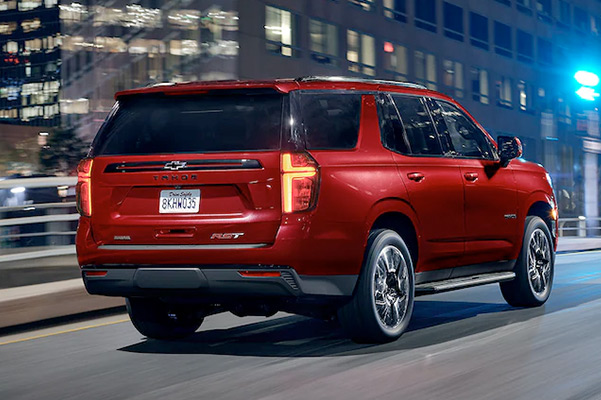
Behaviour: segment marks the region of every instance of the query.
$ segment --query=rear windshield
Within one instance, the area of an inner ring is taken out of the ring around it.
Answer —
[[[242,151],[274,150],[280,147],[281,126],[284,96],[276,92],[226,92],[216,93],[180,96],[152,95],[131,96],[121,99],[99,132],[94,141],[91,152],[92,156],[104,155],[223,152]]]

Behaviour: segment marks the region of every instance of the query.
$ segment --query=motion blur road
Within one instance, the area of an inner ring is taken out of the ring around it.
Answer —
[[[410,329],[399,341],[384,345],[357,345],[344,338],[337,325],[307,318],[280,314],[270,318],[238,318],[228,313],[211,317],[194,336],[182,342],[163,342],[147,340],[137,333],[124,314],[9,336],[0,337],[0,399],[185,399],[196,398],[219,399],[371,399],[601,399],[601,252],[558,255],[554,290],[545,307],[534,309],[514,309],[504,303],[497,284],[418,299]]]

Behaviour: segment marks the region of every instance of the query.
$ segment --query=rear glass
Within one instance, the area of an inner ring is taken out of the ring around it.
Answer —
[[[279,149],[284,95],[275,93],[230,93],[218,94],[175,96],[156,95],[130,96],[119,100],[115,110],[103,125],[92,146],[92,155],[152,154],[165,153],[192,153],[270,150]]]
[[[303,124],[307,149],[353,149],[357,144],[361,110],[361,94],[343,94],[309,93],[304,92],[300,98]]]

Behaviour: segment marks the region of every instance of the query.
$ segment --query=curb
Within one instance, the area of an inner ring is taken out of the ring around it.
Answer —
[[[124,307],[124,299],[115,297],[93,296],[88,294],[81,278],[76,279],[0,290],[0,329],[40,321],[117,307]]]

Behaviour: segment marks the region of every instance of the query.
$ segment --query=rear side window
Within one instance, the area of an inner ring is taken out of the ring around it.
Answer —
[[[315,150],[324,149],[350,149],[355,148],[357,144],[361,113],[361,94],[342,94],[312,93],[302,92],[300,96],[301,115],[306,144],[306,148]]]
[[[239,93],[226,92],[218,94],[174,96],[158,95],[132,96],[120,100],[98,134],[92,146],[92,156],[105,155],[219,152],[271,150],[279,149],[281,132],[284,95],[276,93]]]
[[[442,155],[440,142],[432,122],[429,112],[420,98],[397,95],[391,95],[398,110],[406,133],[406,137],[410,147],[411,153],[415,155]]]
[[[389,95],[385,94],[380,94],[377,99],[379,122],[382,142],[386,148],[404,154],[410,153],[403,126],[397,110]]]

